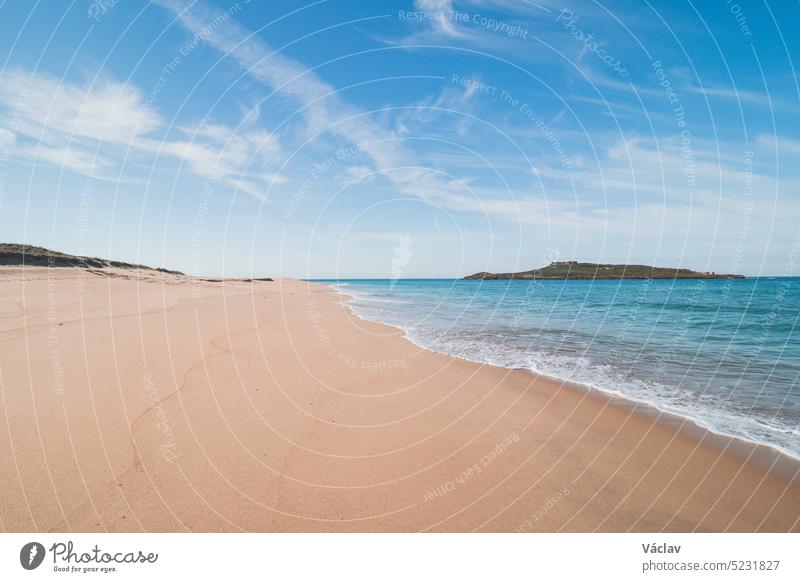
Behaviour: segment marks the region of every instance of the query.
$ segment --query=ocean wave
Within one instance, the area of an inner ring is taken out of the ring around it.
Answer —
[[[698,356],[695,351],[676,346],[667,354],[641,346],[623,346],[618,343],[598,341],[597,337],[580,331],[555,327],[516,329],[462,329],[458,327],[467,321],[449,321],[443,327],[419,325],[420,316],[404,307],[396,309],[387,305],[405,306],[414,305],[415,301],[391,299],[368,291],[348,304],[358,317],[398,327],[404,331],[408,339],[422,348],[480,363],[515,369],[528,369],[537,374],[582,385],[653,407],[664,412],[681,416],[710,431],[769,446],[796,458],[800,458],[800,432],[790,419],[767,413],[776,409],[755,410],[755,406],[737,406],[731,399],[738,385],[721,383],[718,392],[731,395],[726,398],[704,391],[685,390],[680,386],[687,373],[686,362],[694,362]],[[642,367],[655,364],[668,367],[661,374],[673,383],[640,378],[629,368],[615,366],[613,362],[598,362],[592,357],[595,353],[618,354],[623,350],[636,352]],[[727,365],[748,366],[749,359],[727,353]],[[712,366],[707,372],[712,379],[718,373]],[[750,366],[757,370],[763,368],[750,362]],[[541,341],[549,336],[555,341],[548,341]]]

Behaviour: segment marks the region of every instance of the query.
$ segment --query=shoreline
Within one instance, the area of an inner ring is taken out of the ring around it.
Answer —
[[[0,413],[0,517],[5,531],[454,531],[800,531],[800,481],[797,464],[777,452],[773,457],[663,414],[643,414],[645,408],[590,388],[551,381],[530,372],[474,363],[417,347],[398,328],[358,318],[342,299],[345,294],[325,284],[294,281],[208,281],[168,275],[121,272],[101,277],[70,269],[24,269],[0,269],[0,364],[4,401]]]
[[[722,438],[740,442],[741,446],[736,448],[763,448],[769,451],[769,456],[774,453],[787,458],[800,467],[800,455],[775,444],[727,432],[712,426],[700,419],[678,410],[662,407],[656,402],[638,399],[615,390],[563,378],[550,374],[543,373],[533,369],[521,367],[509,367],[468,358],[462,355],[439,351],[419,343],[409,336],[409,331],[399,325],[370,319],[360,316],[348,303],[356,297],[336,289],[336,283],[302,279],[303,282],[328,286],[332,293],[347,297],[342,302],[354,316],[364,321],[387,326],[401,331],[405,339],[422,350],[484,366],[491,366],[506,370],[515,370],[528,373],[535,377],[540,378],[579,390],[596,392],[608,398],[621,400],[621,404],[634,407],[639,406],[646,408],[636,412],[641,414],[664,415],[692,425],[699,431],[703,431]]]
[[[745,462],[752,462],[766,471],[774,471],[789,481],[797,480],[800,475],[800,457],[769,443],[758,442],[739,435],[729,434],[704,425],[699,420],[676,411],[660,408],[656,403],[634,399],[614,391],[545,374],[526,368],[512,368],[470,359],[463,356],[435,350],[418,343],[408,335],[408,330],[397,325],[362,317],[349,304],[355,297],[338,288],[336,283],[304,280],[305,284],[324,285],[352,315],[365,322],[395,329],[402,333],[402,338],[420,350],[484,367],[489,367],[504,371],[523,374],[555,384],[564,389],[582,394],[604,406],[611,406],[653,422],[667,430],[675,432],[676,438],[686,438],[696,443],[696,447],[709,447],[724,455],[731,455]]]
[[[533,377],[557,384],[565,388],[581,393],[585,393],[598,400],[664,424],[673,429],[679,424],[678,430],[699,441],[707,437],[714,441],[713,446],[744,459],[751,459],[767,470],[776,469],[789,480],[797,478],[800,473],[800,457],[769,443],[760,442],[738,435],[726,433],[702,424],[702,421],[677,411],[665,409],[652,402],[635,399],[612,390],[573,381],[525,368],[513,368],[471,359],[460,355],[437,351],[414,341],[408,334],[407,330],[397,325],[369,319],[361,316],[348,304],[355,297],[337,289],[334,284],[302,280],[302,281],[328,287],[331,293],[343,297],[341,303],[356,317],[363,321],[396,329],[402,333],[404,339],[421,350],[479,365],[528,374]]]

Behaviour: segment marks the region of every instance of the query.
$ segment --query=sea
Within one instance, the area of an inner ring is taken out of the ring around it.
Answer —
[[[800,455],[800,277],[763,277],[742,279],[575,281],[474,281],[443,279],[324,280],[351,297],[349,307],[361,318],[402,328],[410,341],[426,349],[482,363],[511,368],[524,368],[543,375],[582,384],[685,417],[712,431],[770,446],[799,459]]]

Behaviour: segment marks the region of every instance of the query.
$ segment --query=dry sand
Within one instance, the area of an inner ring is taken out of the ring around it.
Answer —
[[[0,529],[10,531],[688,531],[784,531],[800,529],[800,480],[797,463],[768,449],[721,437],[649,408],[518,371],[485,366],[424,351],[405,340],[397,329],[358,320],[326,286],[283,280],[272,282],[210,282],[152,272],[113,271],[105,277],[72,268],[1,268],[0,287]]]

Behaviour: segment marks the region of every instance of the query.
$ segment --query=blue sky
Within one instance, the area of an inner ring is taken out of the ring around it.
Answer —
[[[175,268],[194,274],[317,277],[452,277],[479,271],[523,270],[560,260],[651,264],[747,274],[797,274],[800,239],[800,128],[796,114],[800,93],[795,67],[800,60],[800,5],[792,2],[571,2],[499,0],[388,2],[274,2],[77,0],[58,9],[47,3],[0,3],[0,239]]]

